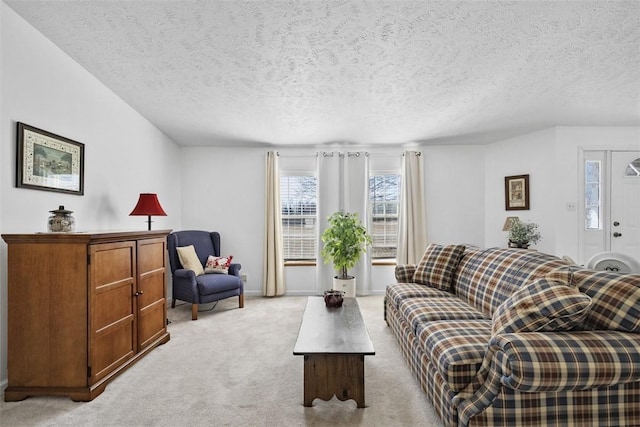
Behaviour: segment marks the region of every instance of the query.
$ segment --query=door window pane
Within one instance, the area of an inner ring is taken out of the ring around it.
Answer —
[[[601,161],[587,160],[585,163],[585,230],[600,230],[602,226],[601,193]]]
[[[638,158],[633,161],[627,165],[624,175],[626,177],[640,177],[640,158]]]

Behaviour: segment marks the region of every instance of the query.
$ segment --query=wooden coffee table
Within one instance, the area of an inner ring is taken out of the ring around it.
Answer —
[[[364,355],[375,355],[375,350],[365,326],[356,298],[345,298],[341,308],[326,308],[323,297],[309,297],[307,303],[294,349],[292,354],[304,356],[304,406],[311,407],[314,399],[330,400],[334,395],[341,401],[353,399],[359,408],[365,408]]]

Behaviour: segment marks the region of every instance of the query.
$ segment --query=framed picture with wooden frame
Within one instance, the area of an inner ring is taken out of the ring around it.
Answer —
[[[84,193],[84,144],[22,123],[17,122],[17,154],[16,187],[83,195]]]
[[[507,211],[512,210],[530,210],[529,183],[529,175],[518,175],[514,176],[505,176],[505,208]]]

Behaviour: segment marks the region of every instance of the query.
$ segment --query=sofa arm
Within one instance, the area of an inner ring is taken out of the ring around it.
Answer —
[[[575,331],[569,332],[521,333],[498,335],[489,341],[490,351],[496,351],[492,367],[498,370],[503,385],[512,389],[525,392],[554,392],[566,390],[581,390],[624,383],[640,381],[640,334],[614,331]]]
[[[398,283],[409,283],[413,282],[413,278],[417,267],[415,264],[404,264],[395,266],[395,277]]]

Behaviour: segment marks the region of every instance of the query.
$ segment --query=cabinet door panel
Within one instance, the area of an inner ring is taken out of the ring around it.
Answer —
[[[137,300],[138,316],[138,351],[153,343],[158,338],[166,333],[166,239],[161,238],[138,240],[137,249],[138,274],[137,278],[138,294]]]
[[[90,346],[90,352],[91,382],[95,382],[116,368],[125,360],[132,357],[136,351],[135,296],[136,260],[135,242],[121,242],[117,243],[94,244],[90,246],[90,276],[91,306],[90,323],[91,327]]]

